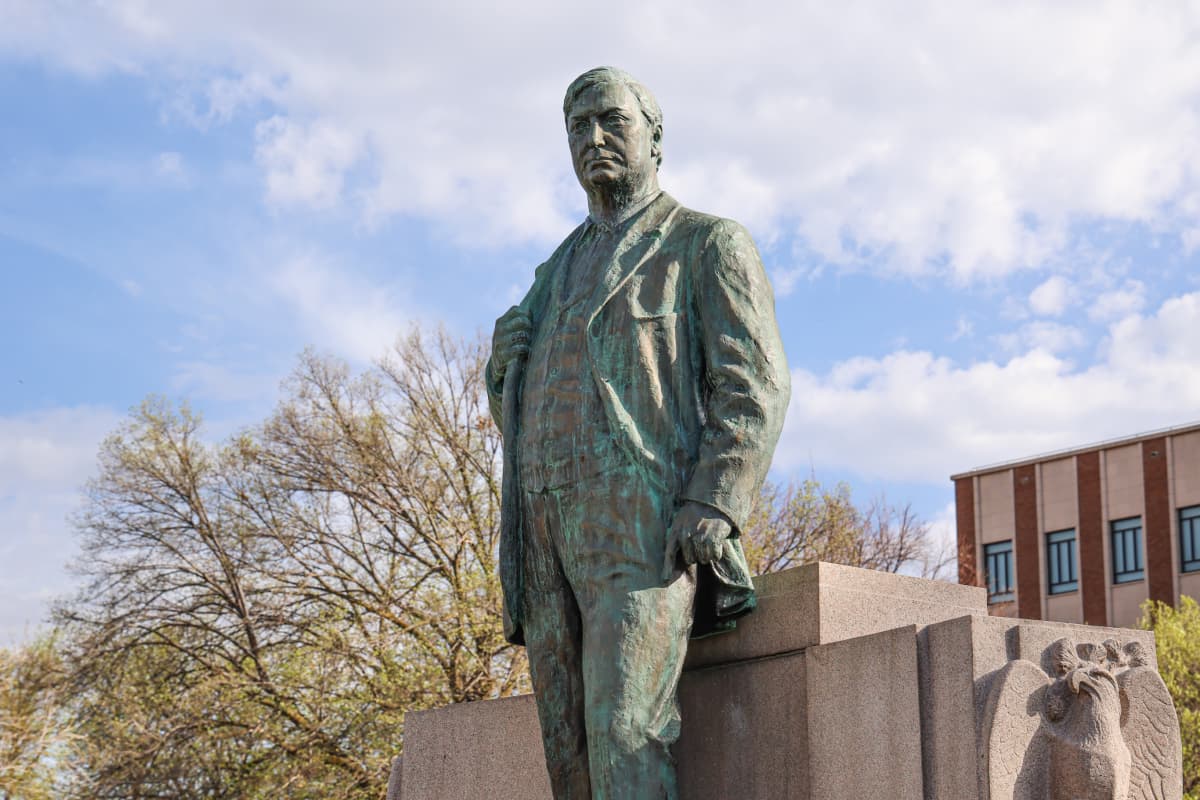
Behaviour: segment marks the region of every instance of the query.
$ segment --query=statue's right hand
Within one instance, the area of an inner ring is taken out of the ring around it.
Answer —
[[[517,306],[513,306],[497,320],[492,341],[492,368],[497,378],[502,378],[508,366],[513,359],[528,354],[531,345],[533,325],[530,316]]]

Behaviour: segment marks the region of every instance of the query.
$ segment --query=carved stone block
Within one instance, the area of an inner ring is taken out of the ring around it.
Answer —
[[[1180,800],[1182,789],[1180,740],[1176,714],[1158,672],[1150,632],[983,616],[976,590],[822,564],[767,578],[760,587],[767,600],[737,633],[698,643],[679,689],[685,728],[676,748],[682,800],[858,799],[872,797],[943,800]],[[406,722],[403,764],[397,759],[393,796],[399,794],[401,776],[405,800],[549,800],[551,795],[531,696],[411,713]]]
[[[1150,632],[1021,620],[965,618],[931,626],[922,633],[922,716],[926,778],[925,798],[990,800],[1177,800],[1183,795],[1178,719],[1158,671]]]
[[[1170,696],[1141,642],[1121,643],[1116,639],[1078,644],[1063,637],[1046,648],[1039,663],[1023,659],[1012,660],[992,678],[979,734],[987,756],[989,797],[1019,800],[1177,800],[1182,796],[1179,724]]]

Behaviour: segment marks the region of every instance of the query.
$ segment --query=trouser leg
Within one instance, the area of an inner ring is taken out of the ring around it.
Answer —
[[[524,611],[524,626],[527,652],[538,711],[548,772],[555,800],[590,800],[584,681],[582,666],[582,634],[580,614],[574,595],[563,572],[551,533],[561,522],[557,504],[548,493],[526,493],[525,498],[525,550],[524,573],[526,592]]]
[[[670,747],[678,738],[680,721],[676,696],[691,624],[695,591],[694,570],[689,570],[667,586],[662,583],[661,572],[667,530],[674,507],[670,499],[642,483],[633,470],[610,473],[558,492],[560,514],[564,517],[562,550],[565,571],[573,588],[582,624],[582,674],[592,800],[674,800],[677,796],[675,769]]]

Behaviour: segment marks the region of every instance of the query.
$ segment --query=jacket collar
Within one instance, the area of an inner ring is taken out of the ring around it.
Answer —
[[[620,287],[638,267],[651,257],[660,247],[666,232],[680,206],[667,192],[661,192],[640,215],[636,217],[619,242],[598,290],[603,293],[603,300],[595,306],[595,313],[605,306]]]

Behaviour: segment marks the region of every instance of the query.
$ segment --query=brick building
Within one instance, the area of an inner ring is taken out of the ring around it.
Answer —
[[[955,486],[960,583],[987,586],[991,614],[1124,627],[1133,626],[1140,616],[1140,604],[1148,598],[1175,604],[1184,593],[1200,601],[1200,423],[1196,423],[981,468],[952,476]]]

